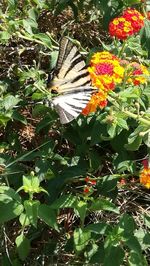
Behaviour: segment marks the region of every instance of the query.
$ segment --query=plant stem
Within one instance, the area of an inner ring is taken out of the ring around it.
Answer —
[[[132,118],[141,122],[149,126],[150,126],[150,120],[144,118],[137,114],[135,114],[127,110],[121,109],[120,111],[125,114]],[[113,105],[118,109],[120,109],[115,97],[112,97],[112,95],[110,96],[108,96],[108,101],[109,99],[111,103],[112,102]]]
[[[140,120],[139,121],[144,123],[145,124],[150,126],[150,121],[146,119],[141,117],[138,115],[134,114],[129,111],[125,110],[121,111],[126,114],[130,117],[136,120]]]
[[[119,59],[121,57],[123,53],[127,42],[126,43],[126,39],[123,43],[122,47],[118,54]]]

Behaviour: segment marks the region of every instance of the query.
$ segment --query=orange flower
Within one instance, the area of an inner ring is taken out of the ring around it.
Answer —
[[[150,168],[148,167],[146,168],[145,168],[141,171],[140,176],[140,183],[144,185],[147,189],[150,189]]]
[[[135,9],[133,8],[129,8],[127,9],[123,12],[123,17],[128,21],[131,23],[134,33],[138,32],[144,25],[144,17],[141,15],[142,14]]]
[[[114,89],[116,84],[119,83],[121,83],[124,73],[124,69],[120,64],[119,59],[115,56],[108,52],[104,51],[105,52],[98,52],[93,55],[91,59],[90,66],[88,69],[91,77],[93,87],[94,86],[95,86],[101,90],[107,91],[112,90]]]
[[[109,25],[109,34],[112,36],[114,36],[121,40],[124,40],[128,38],[129,36],[134,34],[138,32],[144,25],[144,18],[141,14],[140,12],[133,8],[127,8],[123,13],[123,15],[112,20]]]
[[[124,17],[119,17],[114,19],[110,22],[109,27],[109,34],[112,36],[114,36],[121,40],[123,40],[127,39],[128,36],[133,35],[134,31],[133,33],[133,28],[131,22],[127,21]]]
[[[116,84],[121,83],[122,80],[124,75],[124,68],[120,65],[119,58],[118,58],[114,55],[106,51],[102,52],[98,52],[93,55],[90,62],[90,67],[88,68],[91,78],[92,84],[93,86],[98,88],[99,90],[96,94],[92,95],[91,99],[85,108],[83,109],[82,114],[87,115],[92,112],[96,111],[98,107],[100,108],[104,108],[107,104],[107,96],[109,91],[114,89],[116,85]]]
[[[95,112],[99,106],[99,108],[104,108],[107,104],[107,99],[106,101],[107,95],[107,94],[101,90],[102,91],[100,91],[97,93],[93,95],[92,96],[90,100],[86,106],[82,111],[82,114],[86,116],[87,115],[92,112]]]

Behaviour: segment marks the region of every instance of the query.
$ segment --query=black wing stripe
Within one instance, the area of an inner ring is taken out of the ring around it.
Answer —
[[[93,88],[90,86],[91,84],[87,84],[90,85],[86,87],[87,86],[80,86],[82,85],[75,86],[73,85],[68,87],[68,86],[66,87],[62,86],[62,94],[70,94],[80,92],[86,91],[84,92],[88,93],[86,92],[93,93],[97,91],[97,89]]]
[[[70,108],[71,107],[75,112],[80,113],[84,107],[75,106],[71,104],[68,104]]]
[[[62,66],[64,61],[65,61],[70,52],[74,46],[66,37],[63,37],[60,42],[60,46],[59,51],[58,58],[56,66],[56,72],[58,73]]]
[[[86,80],[88,81],[84,81],[86,82],[82,84],[82,86],[89,85],[91,84],[91,80]]]
[[[69,75],[69,73],[74,67],[74,66],[83,61],[82,57],[80,56],[78,57],[72,61],[72,62],[65,74],[64,76],[65,78],[68,73]],[[78,70],[84,69],[82,68]],[[79,54],[78,53],[78,55],[79,55]]]
[[[85,77],[89,76],[89,72],[87,70],[86,72],[81,74],[82,75],[79,75],[72,80],[71,83],[74,83],[79,80]],[[80,86],[81,86],[81,85],[80,84]]]
[[[57,71],[59,71],[61,67],[64,60],[65,55],[67,48],[68,39],[64,38],[62,38],[60,42],[59,52],[57,61],[56,70]]]

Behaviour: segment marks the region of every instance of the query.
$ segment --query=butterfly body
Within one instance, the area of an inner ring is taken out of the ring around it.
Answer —
[[[77,48],[68,38],[64,37],[60,43],[59,53],[55,71],[54,76],[50,84],[50,91],[55,94],[59,95],[53,98],[51,103],[54,107],[58,113],[60,117],[60,121],[63,125],[71,121],[78,116],[85,107],[90,99],[91,95],[94,91],[94,89],[91,85],[91,81],[90,76],[83,59]]]

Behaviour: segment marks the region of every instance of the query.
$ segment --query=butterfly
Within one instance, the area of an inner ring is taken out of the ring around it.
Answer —
[[[59,94],[51,100],[51,104],[55,109],[59,115],[61,124],[65,124],[70,122],[78,116],[86,106],[90,99],[92,94],[96,89],[91,86],[91,81],[90,76],[85,63],[82,57],[77,48],[67,37],[63,37],[60,42],[59,52],[53,79],[51,80],[49,90],[50,88],[51,93]]]

